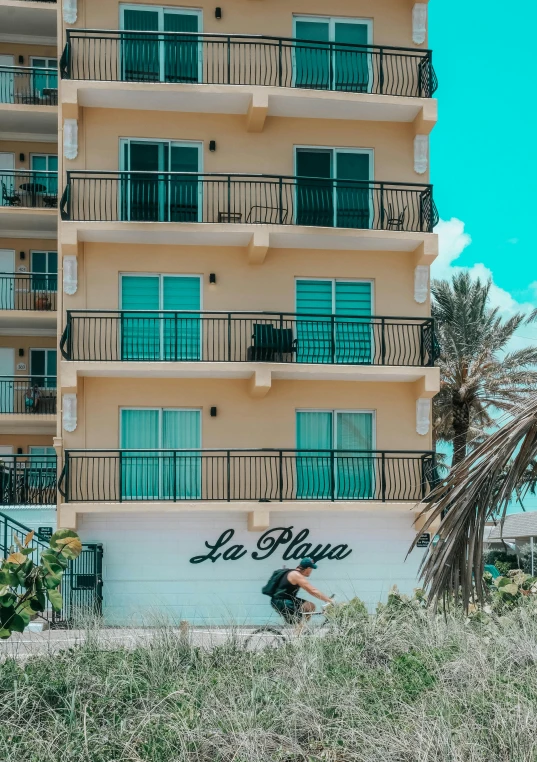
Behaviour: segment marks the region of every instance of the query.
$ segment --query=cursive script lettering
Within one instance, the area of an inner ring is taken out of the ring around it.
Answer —
[[[293,526],[271,528],[261,535],[257,543],[257,549],[250,554],[253,560],[260,561],[267,559],[279,549],[284,548],[282,555],[284,561],[297,561],[305,557],[310,557],[316,562],[326,559],[340,561],[348,557],[353,552],[347,544],[331,545],[330,543],[313,545],[313,543],[305,541],[309,538],[310,529],[302,529],[293,537]],[[195,556],[189,559],[191,564],[198,564],[207,561],[214,563],[220,558],[225,561],[237,561],[249,553],[242,544],[229,545],[235,534],[235,529],[228,529],[221,534],[213,545],[206,541],[205,545],[209,552],[204,555]]]

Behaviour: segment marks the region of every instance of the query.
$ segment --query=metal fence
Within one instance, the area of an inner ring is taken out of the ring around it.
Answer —
[[[57,399],[57,377],[34,375],[36,376],[0,376],[0,414],[56,415]]]
[[[56,274],[17,272],[15,273],[0,273],[0,310],[47,311],[57,311],[57,288],[58,278]]]
[[[56,208],[58,204],[58,171],[12,170],[0,169],[0,183],[1,189],[0,206],[9,207]]]
[[[101,544],[83,544],[82,554],[75,560],[70,562],[64,574],[61,586],[63,604],[61,612],[54,612],[49,606],[37,616],[49,622],[52,627],[66,626],[76,621],[77,616],[91,614],[99,616],[102,612],[103,589],[102,574],[102,565],[103,549]],[[0,512],[0,556],[6,557],[12,548],[16,549],[15,536],[21,541],[31,532],[29,527]],[[30,557],[35,563],[39,563],[42,553],[49,549],[48,539],[35,533],[30,545],[34,550]]]
[[[58,102],[58,74],[56,69],[44,67],[5,66],[0,65],[0,103],[9,104],[27,104],[56,106]]]
[[[437,479],[434,452],[318,450],[230,450],[73,450],[65,452],[65,460],[59,487],[67,502],[210,501],[256,501],[260,502],[313,500],[318,501],[416,501],[425,498]]]
[[[431,185],[246,174],[107,171],[73,171],[67,171],[67,185],[61,200],[62,219],[80,221],[133,221],[292,225],[421,232],[431,232],[439,219],[433,200]]]
[[[146,361],[177,362],[181,361],[218,362],[266,362],[398,366],[433,366],[436,358],[437,348],[434,333],[434,322],[432,318],[358,317],[253,312],[117,311],[69,310],[67,314],[66,326],[60,344],[63,357],[67,360],[89,362]]]
[[[26,454],[24,455],[3,455],[0,461],[0,503],[5,506],[24,506],[28,507],[41,506],[55,506],[57,498],[57,462],[56,455],[46,455]]]
[[[432,63],[432,51],[396,47],[302,40],[258,35],[228,35],[185,32],[163,32],[69,29],[65,48],[61,60],[61,77],[80,80],[143,82],[166,82],[283,87],[398,96],[431,98],[437,88],[437,80]]]

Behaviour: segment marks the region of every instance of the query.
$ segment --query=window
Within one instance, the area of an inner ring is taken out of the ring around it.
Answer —
[[[121,55],[123,79],[127,81],[145,81],[180,82],[195,83],[201,80],[201,60],[202,50],[198,35],[201,30],[201,11],[195,10],[136,5],[132,6],[125,5],[120,7],[121,29],[127,31],[135,31],[140,34],[122,34]],[[143,32],[163,32],[163,36],[151,34],[144,37]]]
[[[374,413],[369,411],[326,410],[328,411],[297,411],[296,418],[297,442],[297,497],[301,499],[336,499],[341,500],[372,499],[375,490],[374,421]]]
[[[372,21],[363,19],[336,18],[307,16],[297,16],[294,20],[296,42],[295,46],[294,81],[295,86],[305,88],[338,90],[350,92],[367,92],[371,89],[372,75],[372,55],[367,46],[372,44]]]
[[[126,450],[140,450],[140,452],[122,452],[122,499],[135,500],[184,499],[199,499],[201,495],[201,458],[199,452],[201,445],[201,410],[148,408],[144,409],[121,409],[121,449]],[[192,450],[192,453],[173,453],[177,450]]]
[[[372,281],[366,281],[339,279],[296,279],[297,344],[297,361],[308,363],[370,364],[372,356],[372,329],[371,325],[372,303]],[[326,315],[329,319],[322,319]]]
[[[161,360],[176,361],[201,359],[201,320],[199,314],[201,307],[201,276],[163,275],[152,274],[142,275],[125,275],[121,275],[121,300],[122,310],[135,310],[135,313],[121,314],[122,360]],[[156,317],[152,311],[193,311],[195,314],[162,313]]]
[[[35,193],[46,193],[52,195],[57,195],[58,191],[58,159],[57,155],[45,154],[30,154],[30,168],[35,174],[32,181],[35,187]]]
[[[371,183],[374,175],[373,168],[373,150],[364,149],[297,147],[295,157],[297,182],[296,215],[296,224],[330,227],[353,228],[371,228],[373,215],[373,191]]]
[[[50,73],[41,71],[33,74],[33,89],[36,96],[41,99],[50,99],[52,93],[49,91],[57,91],[58,85],[58,61],[54,58],[43,58],[31,57],[31,66],[50,70]]]
[[[57,349],[40,349],[30,349],[30,368],[31,382],[32,386],[36,385],[41,388],[45,388],[56,389],[57,363]]]
[[[183,143],[167,141],[124,139],[120,143],[122,169],[128,171],[123,180],[122,195],[122,216],[124,220],[141,221],[159,221],[192,222],[199,221],[202,206],[201,201],[202,185],[196,175],[200,172],[202,149],[201,143]],[[192,176],[171,175],[166,173],[192,173]],[[155,173],[149,177],[145,174],[136,174],[148,172]]]
[[[56,452],[54,447],[30,446],[29,453],[32,457],[28,461],[28,484],[31,489],[41,491],[47,490],[51,494],[50,502],[53,503],[53,495],[56,489]]]
[[[31,251],[31,271],[33,274],[31,280],[32,291],[57,292],[58,255],[56,251]]]

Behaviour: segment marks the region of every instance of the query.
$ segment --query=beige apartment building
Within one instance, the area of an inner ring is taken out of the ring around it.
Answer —
[[[155,612],[196,622],[264,621],[272,612],[259,590],[274,568],[309,554],[319,559],[318,586],[342,599],[358,595],[373,607],[395,583],[406,592],[414,588],[422,550],[404,559],[415,532],[416,509],[437,479],[430,427],[430,403],[439,386],[434,328],[430,315],[429,268],[437,253],[436,210],[429,178],[429,134],[436,121],[435,76],[427,40],[427,5],[406,0],[334,0],[329,9],[319,0],[227,0],[221,4],[64,0],[58,3],[0,0],[1,12],[17,18],[31,5],[58,21],[59,74],[52,88],[49,72],[27,75],[40,102],[19,99],[15,75],[0,110],[13,129],[2,145],[16,159],[0,211],[6,250],[14,252],[13,278],[48,287],[25,311],[21,287],[0,314],[3,348],[30,358],[41,346],[58,355],[56,437],[49,428],[56,406],[39,415],[3,413],[6,446],[54,445],[58,463],[57,526],[76,528],[85,543],[103,546],[103,610],[108,623],[148,620]],[[47,485],[50,469],[37,456],[25,458],[26,482]],[[49,390],[31,365],[21,396],[36,387],[41,407]],[[46,249],[59,252],[53,272],[31,253]],[[21,45],[0,43],[16,69]],[[39,38],[35,53],[44,62],[50,52]],[[16,179],[23,171],[53,174]],[[34,61],[34,52],[25,47],[24,63]],[[57,109],[59,150],[54,151]],[[45,334],[57,320],[57,335]]]

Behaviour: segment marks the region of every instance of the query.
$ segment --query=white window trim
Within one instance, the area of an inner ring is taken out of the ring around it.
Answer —
[[[373,45],[373,19],[369,18],[339,16],[299,14],[293,14],[293,36],[296,40],[296,21],[305,21],[317,23],[329,24],[329,41],[334,42],[334,30],[336,22],[341,22],[366,26],[368,31],[367,45]]]
[[[45,60],[48,65],[42,68],[49,68],[57,72],[58,68],[58,61],[56,58],[47,56],[30,56],[30,65],[36,67],[35,60]],[[52,66],[49,64],[52,62]]]

